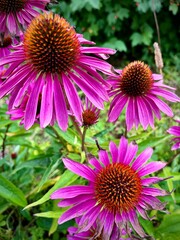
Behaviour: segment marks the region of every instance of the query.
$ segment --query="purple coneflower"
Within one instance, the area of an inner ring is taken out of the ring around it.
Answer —
[[[61,129],[66,131],[68,124],[68,110],[72,110],[73,114],[79,122],[82,122],[82,110],[81,101],[73,82],[80,88],[91,102],[98,108],[103,109],[103,102],[108,100],[107,88],[108,84],[97,71],[98,70],[107,74],[112,74],[112,66],[98,57],[107,59],[107,54],[114,54],[115,50],[97,47],[84,47],[80,44],[95,44],[85,39],[81,35],[76,33],[66,20],[58,15],[51,13],[44,13],[34,18],[28,27],[24,35],[23,43],[18,46],[14,47],[14,52],[0,62],[0,66],[10,64],[6,74],[6,79],[0,89],[0,98],[5,95],[11,93],[11,109],[16,109],[20,106],[24,95],[26,95],[26,91],[31,84],[33,90],[30,92],[29,97],[24,113],[24,124],[26,129],[29,129],[34,123],[37,113],[37,108],[39,108],[39,119],[41,127],[45,127],[56,119]],[[85,54],[94,54],[97,56],[90,56]]]
[[[96,108],[86,97],[85,101],[85,105],[83,109],[82,116],[82,122],[83,126],[88,127],[89,127],[97,123],[99,117],[100,111],[98,108]]]
[[[81,240],[85,239],[92,240],[94,239],[99,240],[106,240],[107,238],[107,237],[103,232],[99,232],[98,226],[95,222],[92,227],[88,230],[84,232],[79,232],[79,231],[78,227],[70,227],[68,228],[68,232],[67,239],[70,240]],[[124,239],[129,240],[131,239],[127,237],[127,233],[126,233],[125,229],[122,229],[120,233],[119,227],[118,229],[116,225],[114,225],[112,232],[112,233],[109,239],[114,240],[122,240]],[[79,223],[79,219],[76,219],[77,224]],[[123,236],[123,238],[120,237]],[[135,237],[134,239],[136,239]]]
[[[113,76],[110,80],[112,85],[112,89],[110,92],[110,96],[115,96],[111,103],[109,113],[109,121],[112,122],[116,121],[124,108],[127,104],[126,111],[126,120],[127,130],[130,131],[134,124],[137,128],[140,123],[146,130],[149,124],[153,129],[154,125],[154,114],[160,121],[161,117],[160,110],[170,117],[172,117],[173,113],[170,107],[163,101],[159,97],[159,96],[164,98],[169,101],[174,102],[180,101],[180,99],[177,95],[167,89],[174,89],[164,84],[163,83],[161,74],[153,74],[150,69],[147,65],[140,61],[134,61],[126,66],[123,70],[118,70],[120,76]]]
[[[109,146],[111,157],[111,161],[106,150],[99,150],[99,160],[92,158],[90,160],[91,167],[79,163],[66,158],[63,161],[67,169],[88,180],[89,184],[86,186],[78,185],[65,187],[57,190],[51,195],[51,199],[64,199],[57,205],[60,207],[65,207],[72,206],[59,219],[58,223],[61,224],[71,219],[80,217],[78,232],[84,232],[89,230],[96,221],[100,233],[102,230],[109,240],[115,224],[120,230],[126,228],[129,236],[131,236],[129,224],[142,237],[146,236],[138,221],[137,211],[143,218],[150,220],[147,214],[147,210],[155,209],[158,210],[164,210],[166,203],[162,203],[155,197],[168,194],[166,191],[148,186],[154,183],[164,180],[163,178],[155,177],[146,177],[147,175],[155,172],[163,168],[167,164],[162,162],[151,162],[147,164],[146,163],[151,157],[153,151],[150,147],[146,149],[135,158],[138,148],[136,144],[132,143],[128,144],[127,138],[121,137],[120,143],[118,148],[112,141]]]
[[[50,2],[48,0],[0,0],[0,34],[9,34],[9,33],[13,36],[17,35],[18,36],[20,35],[21,31],[25,29],[30,22],[39,12],[39,10],[44,10],[45,5]]]
[[[172,139],[175,143],[172,147],[172,148],[170,149],[175,150],[180,148],[180,126],[174,126],[170,127],[167,131],[168,133],[173,135],[176,136],[176,137]],[[180,120],[174,120],[179,123],[180,123]]]
[[[11,52],[11,50],[13,46],[13,44],[18,44],[18,41],[16,39],[12,39],[10,35],[6,35],[2,38],[0,38],[0,59],[6,57],[4,56],[8,56]],[[0,71],[4,69],[4,67],[0,66]]]

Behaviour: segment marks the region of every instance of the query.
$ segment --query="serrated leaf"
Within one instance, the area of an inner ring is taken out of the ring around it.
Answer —
[[[70,6],[71,10],[75,12],[75,11],[80,10],[86,5],[86,1],[76,0],[72,0]]]
[[[130,38],[132,42],[131,43],[133,47],[141,44],[142,42],[142,35],[140,33],[136,32],[134,32],[131,36]]]
[[[178,11],[178,5],[176,3],[172,3],[171,5],[170,3],[169,10],[172,11],[173,15],[176,15]]]
[[[0,176],[0,196],[4,198],[13,204],[23,207],[27,204],[26,198],[25,197],[22,191],[18,188],[11,182],[1,175]]]
[[[122,51],[126,52],[127,50],[127,48],[124,42],[120,40],[119,40],[116,38],[111,38],[109,41],[104,44],[103,43],[103,47],[111,48],[119,50],[120,52],[124,52]]]
[[[127,8],[119,7],[119,9],[117,13],[118,18],[121,20],[125,19],[123,18],[128,18],[129,16],[129,10]]]
[[[86,0],[86,2],[90,4],[92,7],[92,8],[99,9],[100,7],[100,0]]]

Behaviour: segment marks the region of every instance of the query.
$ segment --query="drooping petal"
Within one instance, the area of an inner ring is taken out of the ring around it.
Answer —
[[[58,221],[59,224],[61,224],[71,219],[78,217],[82,215],[84,215],[85,212],[91,208],[95,206],[96,202],[95,200],[91,199],[92,200],[87,200],[87,201],[74,206],[61,215],[61,216]]]
[[[36,83],[36,87],[34,87],[27,103],[26,109],[24,117],[24,125],[26,130],[27,130],[34,124],[36,116],[38,104],[39,96],[41,90],[42,84],[42,79],[40,76]]]
[[[40,113],[40,126],[43,128],[50,124],[52,118],[53,112],[53,94],[54,90],[53,81],[49,75],[47,82],[43,87],[42,92],[42,97]]]
[[[63,131],[65,131],[67,129],[68,125],[68,117],[66,103],[64,98],[64,94],[63,93],[62,88],[58,79],[57,75],[55,75],[54,78],[54,103],[55,107],[56,117],[58,124]]]
[[[77,91],[74,86],[69,79],[65,74],[62,74],[62,78],[66,94],[67,98],[71,108],[72,108],[74,114],[77,120],[81,123],[82,121],[82,110],[81,101],[77,93]]]

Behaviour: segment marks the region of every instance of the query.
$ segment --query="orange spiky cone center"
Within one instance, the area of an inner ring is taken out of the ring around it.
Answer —
[[[142,187],[140,178],[138,175],[130,166],[119,163],[114,163],[104,168],[98,173],[95,185],[95,190],[97,202],[102,205],[103,208],[106,209],[115,214],[117,212],[127,211],[134,208],[137,204],[140,196]]]
[[[24,40],[24,48],[27,61],[32,64],[34,68],[40,72],[51,73],[57,73],[66,72],[72,68],[76,63],[79,57],[80,51],[80,44],[75,31],[65,19],[56,14],[50,13],[41,14],[33,19],[25,33]]]
[[[152,73],[150,69],[147,64],[142,63],[144,62],[139,61],[135,61],[129,64],[123,69],[122,74],[120,78],[120,88],[122,92],[129,96],[134,96],[134,97],[138,96],[142,96],[149,92],[150,88],[151,89],[153,82]]]
[[[0,0],[0,13],[4,13],[9,14],[9,13],[18,12],[23,9],[27,0]]]

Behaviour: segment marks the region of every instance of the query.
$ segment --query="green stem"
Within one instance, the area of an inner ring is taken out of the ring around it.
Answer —
[[[82,136],[82,141],[81,150],[85,152],[85,154],[87,154],[87,150],[85,146],[85,137],[87,129],[86,125],[85,127],[84,125]]]
[[[72,116],[70,116],[71,120],[73,124],[81,139],[82,139],[82,135],[83,135],[79,126],[75,120],[76,119]]]

